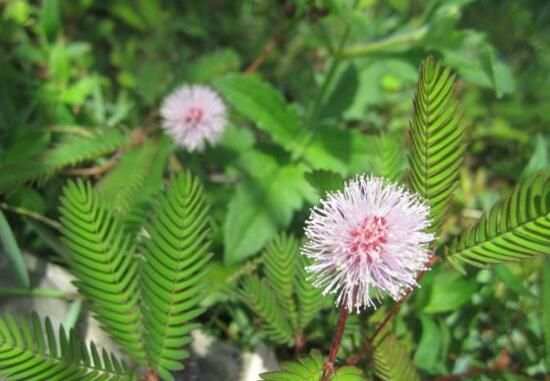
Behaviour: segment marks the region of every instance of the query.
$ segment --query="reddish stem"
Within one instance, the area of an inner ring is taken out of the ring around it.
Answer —
[[[338,351],[340,347],[349,313],[349,311],[346,306],[342,306],[340,313],[339,320],[337,326],[336,332],[332,342],[330,350],[328,359],[323,366],[324,372],[323,376],[322,381],[328,381],[330,376],[334,372],[335,368],[334,365]]]
[[[295,334],[295,357],[297,357],[300,353],[305,345],[306,344],[304,335],[303,334],[301,331],[296,331]]]
[[[152,369],[149,369],[143,376],[143,381],[160,381],[158,374]]]
[[[371,348],[372,344],[383,329],[392,319],[398,312],[405,299],[406,301],[415,289],[416,288],[410,288],[406,293],[399,301],[395,303],[391,310],[388,313],[382,321],[376,328],[372,334],[368,339],[364,341],[358,353],[354,356],[348,359],[346,362],[349,365],[356,365],[366,354],[369,350]],[[443,258],[439,256],[432,256],[427,264],[427,269],[423,271],[417,276],[416,283],[419,284],[423,278],[426,272]]]

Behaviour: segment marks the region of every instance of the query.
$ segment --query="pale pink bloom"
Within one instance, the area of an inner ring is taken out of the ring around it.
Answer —
[[[169,134],[176,144],[185,148],[189,151],[202,151],[205,147],[206,142],[212,145],[216,143],[220,138],[225,127],[227,110],[223,101],[217,93],[208,87],[200,85],[183,85],[166,98],[161,106],[162,126],[167,133]]]
[[[435,236],[424,231],[429,225],[429,207],[415,194],[409,192],[397,184],[388,183],[383,179],[370,176],[360,176],[346,183],[343,191],[328,194],[318,207],[313,208],[305,229],[307,240],[302,249],[302,254],[313,259],[313,264],[306,268],[316,287],[324,288],[324,294],[333,293],[337,295],[336,304],[345,306],[351,311],[371,306],[376,307],[374,299],[379,300],[382,294],[386,293],[396,300],[403,296],[407,290],[416,286],[416,277],[419,272],[426,269],[426,264],[431,255],[428,246]]]

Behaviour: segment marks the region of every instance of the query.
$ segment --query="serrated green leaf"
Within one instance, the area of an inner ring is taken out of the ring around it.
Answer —
[[[285,344],[289,346],[294,345],[294,333],[283,308],[282,308],[274,290],[265,280],[261,280],[254,276],[247,275],[243,278],[239,292],[242,300],[262,319],[262,326],[263,330],[271,340],[279,344]]]
[[[149,365],[158,372],[162,379],[168,381],[175,380],[171,372],[183,368],[182,360],[190,356],[186,346],[191,342],[190,332],[197,327],[195,320],[203,311],[200,305],[206,284],[207,267],[211,257],[208,207],[200,182],[189,173],[185,171],[177,175],[172,181],[165,194],[161,195],[153,217],[147,228],[148,237],[141,249],[144,259],[141,265],[141,288],[143,295],[143,310],[146,332],[145,339]]]
[[[311,167],[318,170],[326,170],[335,172],[345,176],[350,176],[372,169],[372,159],[375,153],[375,149],[374,140],[369,136],[364,134],[356,129],[346,130],[333,125],[327,124],[318,127],[310,141],[304,143],[303,151],[303,155]]]
[[[226,76],[215,81],[214,85],[223,95],[226,102],[240,114],[252,121],[262,130],[269,134],[274,141],[287,151],[294,152],[298,146],[298,138],[303,131],[296,109],[292,106],[288,105],[280,93],[269,84],[255,77],[238,74]]]
[[[291,327],[295,332],[298,328],[298,313],[294,293],[294,281],[298,267],[300,257],[299,248],[299,242],[292,236],[285,234],[281,234],[266,245],[263,255],[264,269],[267,281],[276,294],[279,304],[284,312],[285,318],[289,320]]]
[[[74,182],[70,182],[64,187],[60,210],[63,236],[63,241],[68,249],[68,260],[71,270],[78,279],[76,285],[89,303],[91,309],[104,328],[123,349],[133,357],[136,362],[144,365],[146,360],[143,336],[143,317],[139,308],[140,295],[137,276],[137,264],[135,260],[135,249],[128,235],[121,225],[103,205],[93,190],[91,184],[80,180]]]
[[[69,167],[88,160],[92,160],[111,152],[123,146],[127,143],[127,137],[117,129],[112,128],[108,129],[91,131],[85,135],[77,134],[66,135],[50,149],[44,153],[36,156],[25,162],[7,166],[0,167],[0,193],[6,191],[12,187],[32,181],[44,182],[57,172],[65,167]]]
[[[447,257],[452,264],[459,266],[461,261],[476,266],[482,266],[519,260],[540,254],[550,254],[550,172],[545,171],[540,174],[532,177],[516,186],[512,194],[496,205],[487,213],[485,213],[477,224],[468,229],[447,247]]]
[[[432,224],[429,230],[435,233],[439,233],[455,190],[458,185],[458,173],[463,161],[465,129],[461,120],[461,112],[458,107],[457,101],[453,98],[454,84],[454,78],[449,69],[443,68],[440,63],[428,57],[421,66],[410,127],[409,181],[413,190],[425,198],[430,203],[430,217]]]
[[[50,320],[46,319],[44,330],[37,315],[33,314],[32,318],[20,317],[16,320],[12,315],[0,319],[0,376],[4,376],[7,381],[15,380],[50,381],[136,381],[137,377],[124,362],[118,362],[114,356],[110,354],[112,360],[116,361],[117,367],[113,366],[111,361],[102,360],[97,356],[95,346],[92,341],[89,347],[77,339],[73,333],[67,337],[64,328],[60,327],[59,340],[56,340]]]
[[[421,381],[420,377],[410,357],[410,351],[409,346],[399,340],[390,333],[386,333],[375,345],[374,354],[374,360],[375,374],[384,381]]]
[[[322,294],[322,289],[313,286],[306,271],[306,267],[311,264],[311,260],[304,256],[300,256],[298,263],[298,269],[296,273],[295,284],[296,295],[298,300],[299,310],[299,326],[301,330],[304,330],[315,317],[318,316],[319,312],[325,304],[325,300],[329,297]]]
[[[315,201],[315,192],[305,178],[306,168],[302,164],[279,165],[272,157],[257,151],[250,151],[242,155],[237,165],[245,171],[247,178],[238,185],[229,205],[224,227],[224,241],[225,245],[224,261],[229,264],[243,260],[261,249],[265,243],[276,235],[278,231],[286,226],[291,220],[294,212],[303,206],[306,200]]]

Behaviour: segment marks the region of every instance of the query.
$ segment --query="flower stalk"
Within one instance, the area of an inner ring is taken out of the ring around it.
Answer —
[[[329,357],[323,368],[324,370],[322,381],[328,381],[335,368],[334,364],[335,364],[337,354],[341,344],[344,333],[347,320],[349,316],[349,311],[347,307],[343,305],[340,310],[340,314],[335,335],[332,342],[329,354]]]

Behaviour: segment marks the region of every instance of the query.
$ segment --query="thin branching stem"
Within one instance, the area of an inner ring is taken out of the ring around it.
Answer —
[[[54,220],[44,216],[38,213],[25,208],[10,205],[4,202],[0,202],[0,208],[4,209],[11,212],[16,213],[23,216],[28,217],[41,222],[52,227],[57,230],[61,230],[61,224]]]
[[[372,345],[378,336],[383,330],[384,328],[393,318],[399,311],[404,301],[406,301],[416,288],[410,288],[407,292],[400,300],[396,302],[379,325],[375,329],[374,331],[368,339],[364,341],[360,349],[356,355],[348,359],[346,363],[349,365],[356,365],[367,353],[372,347]],[[419,284],[423,278],[426,272],[443,258],[440,256],[433,256],[427,264],[427,269],[423,271],[417,276],[416,283]]]

